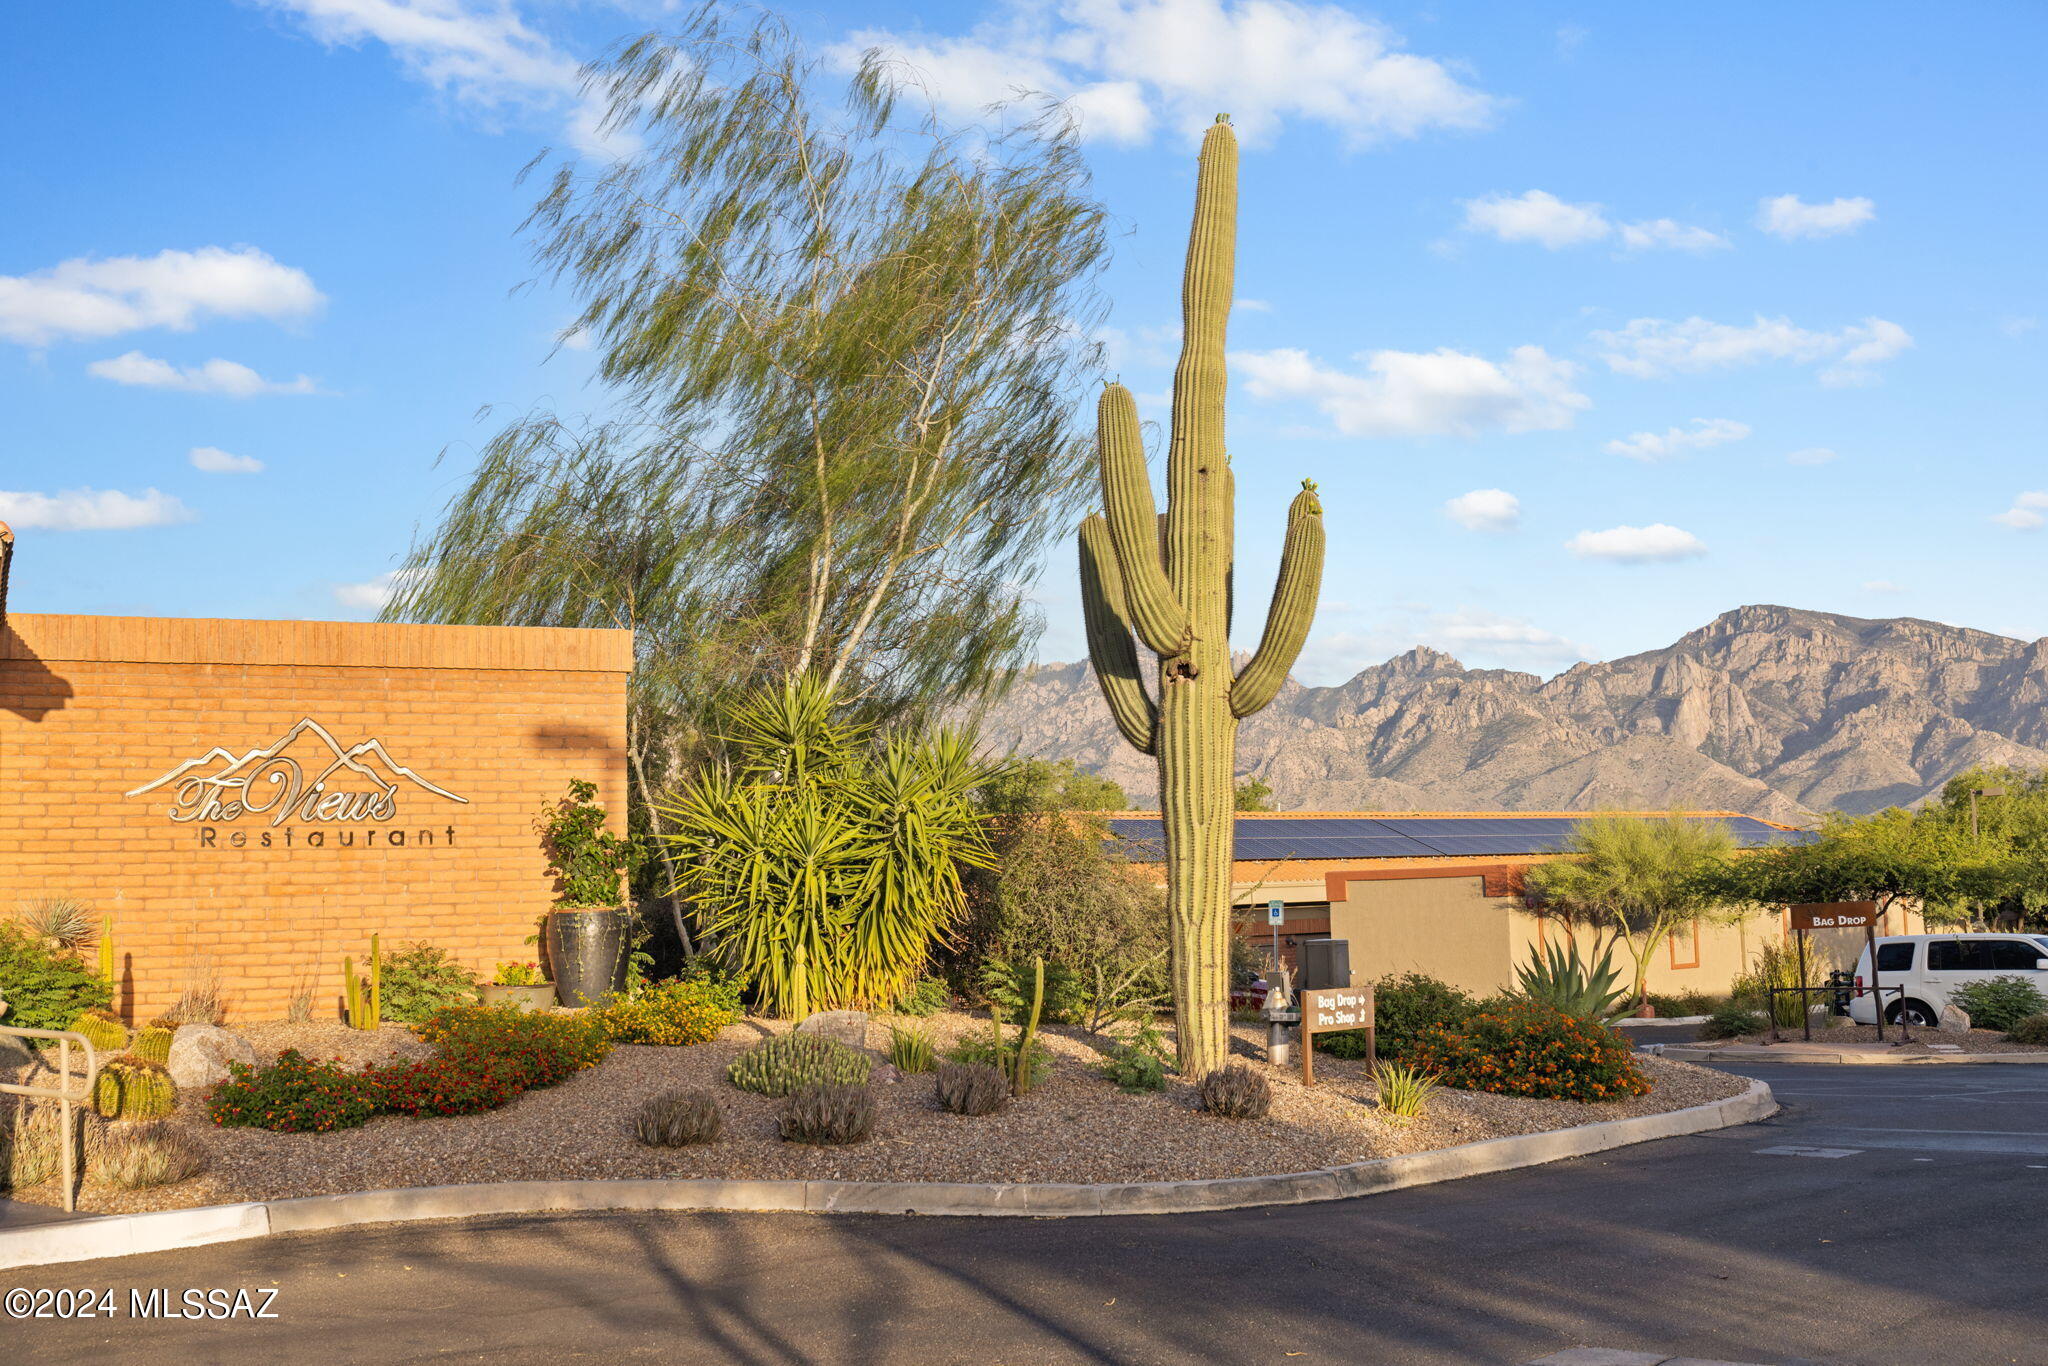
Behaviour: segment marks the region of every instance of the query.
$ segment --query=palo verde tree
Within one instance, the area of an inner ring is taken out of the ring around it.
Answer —
[[[1823,823],[1816,841],[1755,851],[1729,865],[1722,876],[1728,893],[1750,902],[1771,905],[1853,900],[1873,900],[1882,915],[1901,903],[1917,903],[1930,922],[1964,919],[1972,902],[1997,899],[2003,851],[1971,839],[1966,822],[1939,811],[1889,808],[1861,817],[1832,814]]]
[[[1175,376],[1163,531],[1155,506],[1133,396],[1120,383],[1106,386],[1097,409],[1103,512],[1080,526],[1080,576],[1088,639],[1096,677],[1125,740],[1158,760],[1166,849],[1167,899],[1179,1069],[1193,1079],[1224,1066],[1227,1055],[1236,732],[1239,720],[1267,706],[1283,683],[1307,635],[1319,591],[1324,545],[1321,505],[1308,481],[1291,505],[1277,584],[1259,648],[1242,671],[1233,675],[1229,644],[1234,524],[1233,478],[1224,438],[1226,326],[1233,298],[1238,146],[1226,118],[1220,116],[1203,141],[1183,291],[1183,347]],[[1156,699],[1146,690],[1132,631],[1159,657]]]
[[[1611,942],[1619,941],[1633,958],[1632,999],[1640,1005],[1646,998],[1646,980],[1653,955],[1684,925],[1691,920],[1730,921],[1748,913],[1747,903],[1729,900],[1729,885],[1724,874],[1735,854],[1735,840],[1723,822],[1682,816],[1643,817],[1608,812],[1576,821],[1566,844],[1567,859],[1531,865],[1524,873],[1524,885],[1548,912],[1589,925]]]

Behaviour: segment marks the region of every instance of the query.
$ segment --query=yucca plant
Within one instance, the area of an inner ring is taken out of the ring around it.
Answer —
[[[94,927],[89,906],[75,898],[56,897],[26,901],[17,908],[15,919],[23,928],[53,948],[75,951],[93,939]]]
[[[1382,1063],[1373,1072],[1382,1117],[1392,1122],[1406,1123],[1422,1114],[1429,1096],[1440,1086],[1435,1075],[1419,1069],[1391,1063]]]
[[[706,771],[661,805],[681,889],[726,962],[746,979],[764,1010],[790,1018],[802,1010],[886,1007],[900,998],[922,971],[930,949],[964,913],[961,869],[988,866],[992,856],[971,792],[989,776],[965,736],[944,730],[924,738],[877,736],[872,727],[842,712],[832,688],[806,675],[743,699],[725,717],[726,765]]]
[[[1622,971],[1613,964],[1613,943],[1606,944],[1598,960],[1588,963],[1574,940],[1533,950],[1530,962],[1516,968],[1520,996],[1549,1005],[1568,1016],[1601,1023],[1618,1016],[1631,991],[1618,985]]]

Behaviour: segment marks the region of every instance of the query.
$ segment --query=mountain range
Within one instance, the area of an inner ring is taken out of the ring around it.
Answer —
[[[1867,619],[1772,605],[1735,608],[1664,648],[1609,661],[1581,663],[1550,679],[1507,669],[1469,669],[1448,654],[1421,646],[1333,687],[1307,687],[1290,680],[1270,707],[1242,723],[1238,771],[1268,783],[1281,810],[1581,810],[1608,807],[1726,809],[1799,825],[1828,810],[1860,813],[1923,800],[1957,772],[1980,764],[2048,767],[2048,638],[2031,642],[1915,618]],[[1156,802],[1155,762],[1122,743],[1086,663],[1044,664],[1026,672],[981,720],[985,744],[1043,758],[1066,758],[1118,782],[1138,806]]]

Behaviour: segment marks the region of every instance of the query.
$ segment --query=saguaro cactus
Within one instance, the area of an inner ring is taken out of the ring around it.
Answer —
[[[1233,296],[1237,148],[1227,117],[1220,116],[1203,141],[1183,293],[1183,346],[1175,377],[1167,471],[1168,504],[1162,531],[1146,466],[1134,399],[1120,383],[1106,385],[1097,410],[1104,513],[1086,518],[1080,529],[1080,574],[1090,651],[1098,681],[1123,736],[1138,749],[1157,758],[1166,842],[1167,896],[1180,1072],[1192,1080],[1223,1066],[1227,1058],[1229,937],[1233,854],[1235,745],[1238,720],[1267,706],[1285,680],[1315,615],[1324,548],[1321,506],[1308,480],[1292,504],[1274,597],[1257,651],[1241,672],[1232,675],[1229,642],[1234,525],[1232,476],[1224,444],[1225,336]],[[1158,657],[1156,701],[1141,676],[1133,633]]]

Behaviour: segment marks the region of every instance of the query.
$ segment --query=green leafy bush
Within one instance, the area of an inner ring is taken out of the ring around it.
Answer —
[[[640,847],[607,829],[607,810],[596,803],[597,785],[586,780],[571,780],[564,799],[542,810],[536,823],[550,858],[548,871],[557,878],[557,901],[564,908],[609,908],[621,905],[621,879],[639,863]]]
[[[691,1045],[710,1041],[740,1016],[739,987],[728,979],[674,978],[646,987],[636,999],[613,998],[594,1013],[609,1038],[616,1043],[660,1045]]]
[[[2035,1046],[2048,1046],[2048,1014],[2033,1014],[2015,1023],[2006,1038],[2012,1042]]]
[[[1800,984],[1801,969],[1796,945],[1766,942],[1760,946],[1749,970],[1737,976],[1732,984],[1732,1001],[1751,1009],[1773,1013],[1780,1026],[1800,1026],[1805,1019],[1808,1006],[1826,999],[1818,992],[1802,996],[1796,992],[1769,997],[1771,988],[1797,988]],[[1816,971],[1810,961],[1808,986],[1820,986]]]
[[[383,1019],[408,1024],[419,1024],[439,1011],[451,1007],[476,1003],[478,982],[476,974],[438,947],[420,941],[381,961],[379,1013]]]
[[[1479,1006],[1468,992],[1425,974],[1412,972],[1383,978],[1375,985],[1375,1014],[1378,1056],[1391,1060],[1405,1060],[1417,1043],[1434,1031],[1463,1023]],[[1337,1056],[1364,1056],[1362,1032],[1357,1035],[1356,1052]],[[1325,1048],[1324,1035],[1318,1037],[1317,1050]],[[1330,1035],[1333,1040],[1343,1035]]]
[[[1659,1017],[1672,1018],[1709,1015],[1728,1003],[1727,998],[1696,990],[1675,993],[1649,993],[1646,998]]]
[[[1966,985],[1950,994],[1952,1001],[1970,1015],[1972,1027],[2008,1031],[2025,1019],[2048,1010],[2048,1000],[2031,982],[2017,976],[2000,975]]]
[[[1596,1103],[1617,1101],[1646,1093],[1651,1085],[1634,1064],[1631,1047],[1610,1028],[1575,1018],[1537,1001],[1513,1001],[1498,1009],[1485,1010],[1452,1027],[1440,1027],[1425,1035],[1404,1060],[1411,1066],[1438,1074],[1444,1086],[1501,1094]]]
[[[999,1010],[1005,1019],[1016,1020],[1029,1015],[1035,980],[1033,965],[1029,960],[994,959],[985,966],[980,982],[985,999]],[[1044,996],[1040,1019],[1045,1022],[1073,1024],[1079,1022],[1087,1004],[1087,994],[1079,977],[1071,969],[1049,960],[1044,966]]]
[[[440,1048],[444,1056],[463,1057],[488,1056],[504,1060],[520,1090],[550,1086],[603,1061],[613,1046],[592,1014],[579,1015],[521,1011],[516,1006],[486,1007],[472,1005],[443,1010],[414,1028],[417,1035]]]
[[[1155,1054],[1128,1043],[1116,1043],[1109,1049],[1097,1070],[1123,1092],[1131,1094],[1162,1090],[1166,1084],[1165,1062]]]
[[[1760,1032],[1768,1027],[1768,1021],[1764,1013],[1730,1001],[1717,1006],[1699,1028],[1699,1037],[1707,1040],[1731,1038]]]
[[[1365,1030],[1360,1029],[1315,1034],[1313,1046],[1317,1054],[1341,1059],[1354,1060],[1366,1058],[1376,1045]]]
[[[944,978],[923,975],[915,980],[894,1007],[895,1013],[920,1017],[930,1016],[946,1008],[952,998]]]
[[[1017,1052],[1022,1035],[1005,1032],[999,1041],[993,1029],[988,1031],[971,1031],[957,1040],[946,1055],[955,1063],[990,1066],[1009,1076],[1017,1077],[1021,1083],[1017,1088],[1020,1094],[1042,1079],[1051,1067],[1052,1055],[1045,1045],[1034,1040],[1030,1045],[1021,1071],[1017,1065]]]
[[[111,1003],[111,987],[69,951],[55,948],[26,930],[10,923],[0,923],[0,997],[10,1004],[5,1023],[11,1027],[63,1030],[84,1011]]]
[[[267,1067],[229,1063],[230,1078],[216,1088],[207,1106],[215,1124],[231,1127],[258,1127],[284,1132],[325,1132],[362,1126],[382,1108],[382,1092],[376,1080],[346,1071],[337,1062],[314,1062],[292,1048]]]
[[[769,1096],[782,1096],[807,1086],[828,1084],[865,1085],[872,1069],[869,1057],[836,1041],[815,1034],[791,1033],[767,1038],[738,1055],[728,1066],[728,1078],[738,1088]]]

